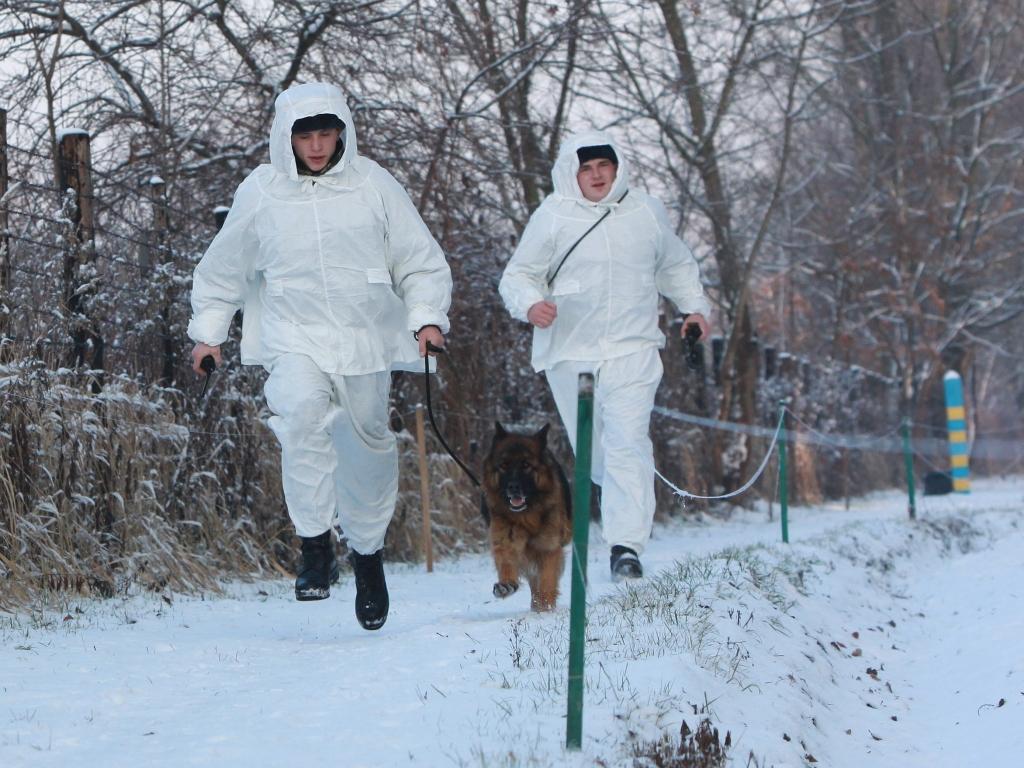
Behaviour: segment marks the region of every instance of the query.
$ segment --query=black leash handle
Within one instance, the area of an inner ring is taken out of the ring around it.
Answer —
[[[683,338],[683,348],[687,366],[690,371],[695,371],[703,364],[703,353],[699,339],[703,336],[700,327],[697,323],[687,324],[684,316],[684,324],[685,330]]]
[[[447,452],[477,487],[481,487],[481,483],[467,466],[460,459],[449,446],[437,426],[432,408],[430,387],[429,353],[424,356],[425,385],[427,410],[431,426],[436,436]],[[446,350],[427,341],[426,348],[428,353],[432,352],[436,354],[445,354]]]
[[[214,357],[211,355],[205,355],[200,362],[200,369],[206,373],[203,388],[199,399],[202,400],[205,396],[210,379],[212,375],[215,371],[217,366]]]

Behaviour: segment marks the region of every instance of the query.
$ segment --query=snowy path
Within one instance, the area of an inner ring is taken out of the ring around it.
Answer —
[[[998,542],[990,550],[968,554],[929,571],[927,578],[917,581],[906,599],[923,614],[902,633],[908,652],[901,665],[892,667],[909,683],[909,706],[904,725],[914,736],[915,748],[901,764],[910,768],[914,766],[1007,766],[1024,764],[1024,720],[1020,704],[1024,694],[1024,540],[1017,535]],[[1008,718],[1007,706],[1014,708]]]
[[[998,539],[991,549],[946,558],[911,548],[889,575],[871,565],[874,531],[905,535],[905,498],[891,493],[856,502],[853,509],[792,510],[790,550],[776,545],[779,524],[749,512],[728,521],[659,527],[644,560],[651,575],[690,555],[710,555],[725,548],[764,544],[770,557],[823,552],[812,589],[789,611],[743,636],[756,686],[744,690],[699,665],[674,642],[648,656],[628,653],[631,639],[620,627],[595,625],[584,726],[584,753],[564,754],[564,635],[568,598],[567,574],[559,613],[543,617],[529,614],[526,589],[503,603],[489,596],[494,568],[483,555],[440,564],[433,575],[411,566],[389,569],[393,612],[381,633],[365,633],[353,620],[351,581],[342,581],[328,602],[301,604],[292,601],[287,581],[233,586],[225,597],[146,596],[106,601],[71,600],[60,614],[0,615],[0,767],[285,766],[305,761],[350,766],[437,765],[594,765],[598,756],[609,765],[630,765],[623,752],[624,731],[678,730],[680,714],[706,697],[715,702],[711,712],[735,735],[737,764],[745,766],[747,749],[776,767],[806,765],[805,753],[830,766],[1011,766],[1024,751],[1024,662],[1021,650],[1024,481],[979,484],[971,496],[921,500],[922,519],[958,514],[983,522]],[[762,619],[774,609],[755,594],[724,595],[714,617],[724,644],[735,605]],[[594,532],[590,556],[591,600],[618,592],[607,578],[606,554]],[[823,551],[821,541],[835,541],[836,551],[863,549],[850,563]],[[829,651],[828,640],[842,633],[849,648]],[[851,655],[853,631],[858,631],[864,656]],[[1006,706],[978,709],[1003,697]],[[877,680],[864,672],[871,664],[878,668]]]

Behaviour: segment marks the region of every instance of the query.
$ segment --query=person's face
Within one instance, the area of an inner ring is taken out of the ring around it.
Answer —
[[[616,177],[617,167],[611,160],[603,158],[596,158],[581,164],[577,176],[578,183],[583,195],[588,201],[597,202],[603,199],[608,193]]]
[[[335,151],[340,135],[340,128],[328,128],[312,131],[292,134],[291,140],[295,156],[302,161],[309,170],[317,172],[323,169],[327,164]]]

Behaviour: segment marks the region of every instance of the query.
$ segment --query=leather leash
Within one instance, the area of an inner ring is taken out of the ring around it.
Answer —
[[[473,473],[450,447],[437,426],[432,407],[430,383],[429,354],[424,356],[425,385],[427,410],[431,426],[436,436],[446,451],[477,487],[481,487],[481,483]],[[435,346],[428,341],[426,345],[427,351],[437,354],[446,354],[446,349]]]

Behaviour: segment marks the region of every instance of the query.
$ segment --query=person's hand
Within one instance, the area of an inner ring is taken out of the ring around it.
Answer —
[[[220,346],[211,346],[201,342],[197,342],[191,352],[192,368],[197,375],[206,376],[206,372],[200,367],[202,359],[208,355],[213,357],[216,365],[219,369],[222,363],[222,356]]]
[[[699,327],[701,332],[699,339],[703,340],[708,338],[710,334],[710,325],[706,318],[701,314],[697,313],[690,313],[686,318],[680,329],[680,336],[685,338],[688,327],[695,325]]]
[[[445,347],[445,340],[443,335],[438,327],[434,325],[426,325],[417,332],[417,336],[419,345],[419,354],[421,358],[428,354],[427,347],[428,342],[434,346],[440,348]],[[430,352],[431,356],[436,356],[436,353]]]
[[[557,316],[557,305],[550,301],[542,300],[532,305],[529,309],[527,315],[528,321],[533,325],[539,328],[547,328],[553,323]]]

